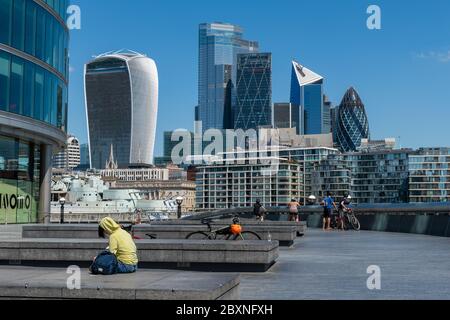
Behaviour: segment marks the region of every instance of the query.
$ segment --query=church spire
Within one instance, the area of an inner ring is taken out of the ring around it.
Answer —
[[[113,144],[111,144],[110,154],[109,159],[106,163],[106,169],[115,170],[113,169],[118,169],[118,166],[117,161],[114,160],[114,157]]]

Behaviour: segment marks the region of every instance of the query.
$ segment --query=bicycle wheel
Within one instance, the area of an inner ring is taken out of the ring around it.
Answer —
[[[359,220],[354,216],[351,216],[350,221],[351,224],[354,230],[359,231],[360,231],[361,228]]]
[[[210,238],[210,237],[207,233],[199,231],[198,232],[194,232],[185,237],[187,238],[185,239],[194,240],[209,240]]]
[[[244,231],[238,235],[235,235],[233,238],[233,240],[262,240],[260,236],[256,233],[251,231]]]

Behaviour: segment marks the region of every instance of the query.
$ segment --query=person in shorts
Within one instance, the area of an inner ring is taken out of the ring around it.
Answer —
[[[333,212],[333,208],[337,210],[337,207],[332,196],[330,192],[327,192],[327,197],[323,200],[322,204],[324,208],[323,219],[323,230],[331,230],[331,217]]]

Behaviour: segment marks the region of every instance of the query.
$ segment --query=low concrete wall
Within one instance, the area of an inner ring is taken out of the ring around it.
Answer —
[[[450,214],[443,212],[421,212],[415,213],[394,211],[396,212],[373,212],[356,208],[354,211],[361,224],[361,230],[388,232],[393,232],[419,234],[446,237],[450,237]],[[322,213],[316,212],[303,213],[302,218],[307,220],[308,226],[315,228],[322,227]]]
[[[98,238],[98,226],[94,225],[68,225],[28,225],[23,227],[22,234],[23,238],[60,238],[65,239],[69,238],[78,239],[94,239]],[[143,224],[134,226],[133,229],[134,235],[144,239],[147,238],[146,234],[152,234],[156,235],[157,239],[185,239],[190,233],[198,231],[207,231],[208,229],[206,225],[201,224],[197,221],[188,221],[182,222],[178,220],[177,221],[167,223],[157,223],[150,225]],[[292,246],[297,236],[297,227],[294,225],[281,224],[277,225],[261,223],[259,224],[255,223],[250,225],[245,224],[244,230],[256,232],[264,240],[269,240],[269,234],[271,240],[279,241],[281,246]],[[220,222],[212,225],[213,229],[225,227],[228,225]],[[178,221],[182,224],[176,223]]]
[[[411,233],[446,237],[450,237],[450,204],[446,203],[400,203],[398,204],[367,204],[351,205],[355,213],[361,223],[362,230],[393,232]],[[306,221],[308,227],[318,228],[322,226],[322,221],[323,207],[317,206],[307,206],[299,208],[300,217],[301,221]],[[228,216],[236,214],[243,216],[251,216],[252,208],[234,208],[209,212],[198,213],[189,219],[199,219],[209,217],[215,217]],[[287,220],[287,208],[268,208],[268,213],[267,218],[271,220],[282,221]]]
[[[269,228],[271,227],[294,226],[297,228],[297,236],[303,236],[307,229],[307,222],[305,221],[296,222],[292,221],[288,221],[288,215],[274,215],[270,214],[267,218],[272,218],[264,221],[263,222],[255,220],[250,214],[240,214],[241,222],[244,227],[245,228],[253,226],[265,226]],[[202,220],[189,220],[184,219],[180,220],[174,220],[158,221],[151,223],[154,225],[196,225],[201,224],[200,221]],[[224,218],[217,221],[213,223],[217,224],[221,224],[225,225],[230,223],[230,218]]]
[[[139,266],[143,268],[164,267],[187,269],[204,269],[210,271],[232,270],[243,271],[266,271],[275,263],[279,253],[279,241],[219,241],[181,240],[140,240],[136,242],[138,250]],[[22,240],[0,241],[0,261],[7,264],[14,263],[21,264],[66,265],[70,263],[89,265],[98,252],[105,249],[108,241],[89,239],[20,239]]]
[[[141,270],[135,274],[104,276],[93,276],[88,274],[87,270],[81,270],[81,288],[77,290],[68,290],[67,285],[67,270],[63,268],[57,269],[13,267],[0,267],[0,299],[15,299],[76,300],[80,299],[101,300],[105,299],[113,300],[239,300],[239,290],[240,276],[235,274],[201,273],[162,271],[153,271]]]

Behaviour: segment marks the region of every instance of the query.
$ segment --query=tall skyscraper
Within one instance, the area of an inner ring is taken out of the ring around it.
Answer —
[[[332,131],[332,113],[331,115],[332,104],[331,102],[325,94],[323,97],[323,116],[322,129],[324,134],[333,132]]]
[[[329,115],[327,116],[324,108],[323,89],[323,77],[294,61],[293,60],[292,65],[291,92],[291,97],[290,102],[295,105],[299,106],[302,111],[299,122],[303,124],[298,133],[307,135],[314,134],[324,134],[329,133],[330,129],[329,124]]]
[[[203,131],[213,128],[216,129],[224,129],[224,125],[228,119],[224,119],[225,110],[230,111],[226,106],[227,94],[227,89],[230,79],[234,85],[236,82],[236,76],[237,54],[243,53],[258,52],[259,48],[258,42],[243,40],[243,29],[235,25],[220,23],[204,23],[199,25],[199,52],[198,113],[198,118],[202,123]]]
[[[63,148],[66,141],[69,72],[68,55],[69,31],[66,24],[68,1],[0,0],[0,183],[1,205],[0,224],[29,223],[44,222],[50,211],[50,189],[53,151]]]
[[[78,170],[86,170],[90,168],[89,149],[89,145],[86,143],[80,145],[80,164],[77,169]]]
[[[234,128],[246,130],[261,127],[271,126],[272,120],[272,57],[271,53],[255,53],[251,54],[239,54],[237,68],[237,81],[236,90],[237,102],[235,114]]]
[[[97,57],[85,65],[85,85],[86,109],[88,124],[90,155],[91,167],[97,169],[103,169],[113,146],[119,167],[124,168],[131,166],[145,166],[152,165],[155,139],[158,104],[158,74],[155,62],[151,59],[141,54],[130,51],[119,51],[104,54]]]
[[[336,142],[340,149],[345,152],[356,151],[361,144],[361,139],[370,139],[369,124],[364,105],[355,89],[352,86],[345,94],[339,107],[336,134]]]
[[[296,106],[290,103],[273,103],[273,127],[277,129],[286,128],[298,128],[299,122],[298,124],[299,118],[299,110],[298,106]]]

